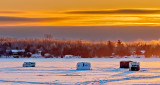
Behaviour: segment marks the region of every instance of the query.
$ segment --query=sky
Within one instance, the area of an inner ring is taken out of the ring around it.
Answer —
[[[26,38],[38,38],[43,37],[44,34],[53,34],[54,38],[65,39],[71,39],[78,40],[76,39],[95,40],[101,41],[106,40],[118,40],[120,39],[126,41],[131,41],[139,39],[148,40],[158,40],[160,37],[160,29],[159,31],[160,25],[160,0],[0,0],[0,37]]]
[[[36,38],[41,39],[45,37],[45,36],[43,35],[48,34],[52,35],[52,38],[56,39],[65,40],[86,40],[95,42],[100,41],[106,41],[111,40],[115,41],[120,40],[124,41],[129,42],[140,40],[150,41],[151,40],[159,40],[160,38],[160,27],[156,26],[157,27],[151,26],[144,27],[142,26],[128,26],[124,27],[114,26],[77,26],[40,26],[13,26],[15,27],[9,26],[1,26],[0,29],[0,35],[1,37],[5,37],[21,39],[32,39]]]
[[[0,26],[160,26],[160,0],[0,0]]]

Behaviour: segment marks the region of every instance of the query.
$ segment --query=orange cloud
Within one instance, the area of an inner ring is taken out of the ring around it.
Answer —
[[[24,26],[28,25],[31,26],[160,26],[160,10],[158,9],[113,9],[111,10],[100,10],[90,11],[86,10],[82,11],[55,11],[51,12],[47,11],[28,11],[24,12],[18,11],[0,11],[0,26],[10,26],[14,25],[19,26],[23,25]],[[7,14],[2,14],[4,13],[9,13]],[[24,14],[19,14],[19,13],[23,13]]]
[[[27,12],[21,11],[0,11],[0,14],[20,14],[25,13]]]

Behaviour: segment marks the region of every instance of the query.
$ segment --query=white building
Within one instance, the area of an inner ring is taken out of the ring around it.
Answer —
[[[11,50],[12,53],[24,52],[26,51],[24,50]]]
[[[51,54],[47,53],[45,53],[44,56],[46,58],[51,58],[52,57]]]
[[[26,50],[11,50],[12,54],[14,58],[18,58],[19,56],[23,56],[25,51]]]
[[[73,55],[66,55],[62,58],[73,58]]]
[[[145,54],[146,51],[144,50],[139,51],[143,54]]]
[[[67,59],[72,58],[81,58],[81,56],[77,56],[71,55],[66,55],[62,58],[69,58]]]
[[[88,62],[78,62],[77,65],[77,70],[90,70],[91,68],[91,64]]]

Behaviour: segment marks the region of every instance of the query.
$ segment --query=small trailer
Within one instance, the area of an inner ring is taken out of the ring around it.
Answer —
[[[88,62],[78,62],[77,65],[77,70],[91,70],[91,64]]]
[[[134,61],[120,61],[120,68],[129,68],[129,63]]]
[[[138,62],[130,62],[129,65],[129,71],[139,71],[140,69],[140,63]]]
[[[23,65],[23,67],[35,67],[35,62],[24,62]]]

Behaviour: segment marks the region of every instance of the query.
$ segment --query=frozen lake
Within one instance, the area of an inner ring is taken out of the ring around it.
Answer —
[[[121,84],[125,85],[132,84],[160,84],[160,59],[155,59],[157,58],[151,59],[109,59],[105,58],[97,59],[99,58],[87,59],[6,59],[2,58],[1,60],[0,58],[0,85],[112,85]],[[119,66],[119,62],[122,60],[127,60],[138,61],[140,62],[141,70],[139,71],[130,71],[127,69],[120,69]],[[80,61],[89,62],[90,62],[92,70],[80,71],[76,71],[76,66],[77,62],[82,62]],[[30,67],[26,68],[22,67],[22,63],[26,61],[35,61],[36,63],[36,67]]]

